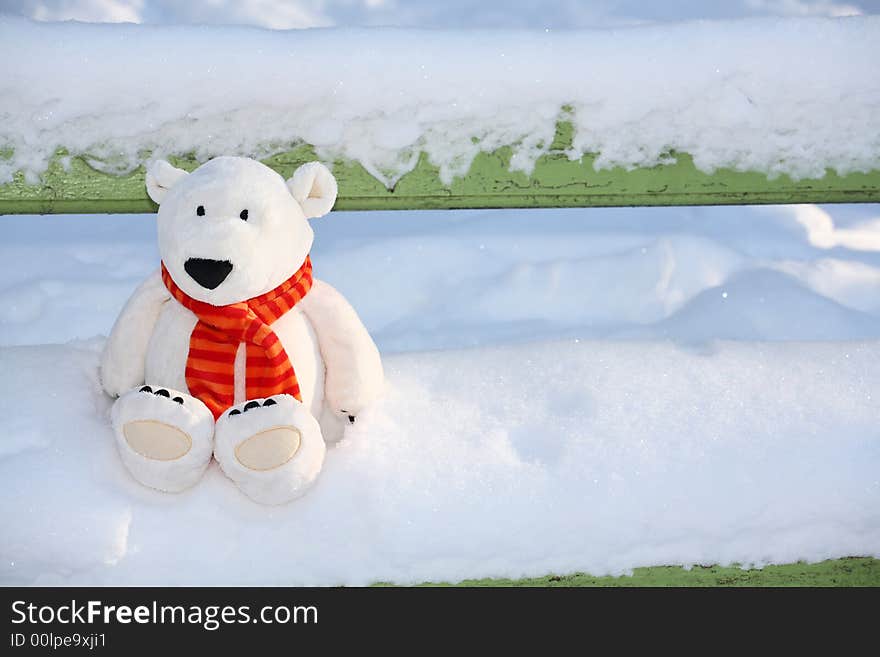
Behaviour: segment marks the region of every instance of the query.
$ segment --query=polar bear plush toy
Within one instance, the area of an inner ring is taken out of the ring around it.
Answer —
[[[382,391],[383,373],[378,350],[352,307],[332,286],[313,278],[309,254],[314,236],[308,220],[328,213],[336,200],[337,184],[329,170],[318,162],[304,164],[287,181],[265,165],[247,158],[219,157],[188,173],[160,160],[149,168],[145,182],[150,197],[159,204],[158,233],[161,267],[138,287],[116,321],[103,353],[101,379],[107,393],[119,397],[111,409],[112,423],[121,459],[138,482],[169,493],[189,488],[198,481],[214,456],[223,470],[249,497],[264,504],[280,504],[299,496],[314,482],[322,467],[326,442],[338,441],[347,425]]]

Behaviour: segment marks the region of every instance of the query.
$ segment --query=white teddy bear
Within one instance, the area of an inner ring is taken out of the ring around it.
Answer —
[[[158,203],[158,235],[162,267],[140,285],[124,307],[111,332],[103,354],[101,370],[102,387],[112,396],[119,396],[112,409],[112,423],[123,462],[139,482],[162,491],[177,492],[196,484],[214,456],[223,470],[249,497],[264,504],[280,504],[299,496],[314,482],[322,467],[326,443],[341,439],[345,428],[382,391],[383,373],[379,352],[353,308],[332,286],[312,278],[309,255],[314,235],[307,219],[327,214],[336,200],[337,183],[328,169],[316,161],[301,166],[288,181],[263,164],[247,158],[219,157],[188,173],[160,160],[148,169],[146,183],[149,196]]]

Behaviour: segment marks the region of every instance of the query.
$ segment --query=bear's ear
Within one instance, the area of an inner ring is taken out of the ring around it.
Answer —
[[[160,204],[167,193],[175,184],[188,174],[186,171],[175,167],[166,161],[162,160],[157,160],[148,167],[146,175],[146,186],[148,194],[153,201]]]
[[[309,162],[299,167],[287,182],[287,186],[293,196],[301,206],[307,218],[315,218],[325,215],[333,208],[337,195],[337,181],[327,167],[319,162]]]

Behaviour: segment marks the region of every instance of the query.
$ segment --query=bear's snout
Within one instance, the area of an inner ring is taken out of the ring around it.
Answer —
[[[233,268],[232,262],[198,258],[190,258],[184,263],[184,268],[188,275],[204,288],[212,290],[216,288],[226,279]]]

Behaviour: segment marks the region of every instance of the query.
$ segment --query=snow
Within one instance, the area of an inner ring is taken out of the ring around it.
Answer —
[[[699,18],[734,18],[752,16],[844,16],[880,12],[878,0],[857,0],[846,2],[831,0],[670,0],[664,2],[645,2],[641,0],[590,0],[542,2],[531,0],[447,0],[441,3],[431,0],[239,0],[233,2],[213,0],[189,0],[184,3],[173,0],[4,0],[0,10],[46,21],[75,20],[86,22],[184,23],[193,24],[246,24],[278,29],[336,26],[367,25],[436,27],[550,27],[556,29],[603,26]]]
[[[312,254],[318,276],[342,290],[355,305],[384,352],[469,347],[506,342],[580,338],[816,340],[880,339],[880,205],[847,206],[798,206],[690,208],[529,210],[336,213],[312,223],[317,234]],[[0,245],[0,344],[46,344],[105,335],[130,292],[158,264],[154,215],[0,217],[4,240]],[[718,313],[730,315],[737,321],[722,321]],[[816,225],[825,238],[817,241]]]
[[[0,384],[4,417],[16,418],[0,464],[7,492],[0,500],[4,529],[0,578],[10,584],[366,584],[376,581],[413,582],[580,571],[618,574],[646,564],[740,563],[757,565],[860,554],[880,555],[880,498],[877,393],[880,388],[880,344],[874,343],[717,343],[701,352],[666,344],[571,342],[391,356],[387,362],[391,390],[382,405],[362,416],[352,435],[329,453],[321,479],[305,500],[270,510],[250,502],[213,465],[203,482],[175,497],[141,488],[122,469],[107,426],[108,405],[96,382],[97,344],[4,348],[3,368],[21,374]]]
[[[0,183],[21,168],[33,182],[60,145],[87,157],[99,170],[130,171],[147,157],[194,152],[202,161],[213,155],[234,153],[264,156],[303,141],[314,145],[323,160],[354,159],[389,187],[414,166],[419,152],[426,152],[446,183],[466,171],[476,152],[513,145],[512,169],[528,171],[551,143],[556,123],[568,105],[575,132],[570,158],[598,152],[597,167],[652,165],[669,159],[671,150],[690,153],[702,171],[724,167],[800,177],[822,176],[829,167],[843,174],[880,168],[880,17],[761,19],[657,25],[597,30],[439,30],[347,28],[282,32],[243,27],[163,26],[36,23],[15,17],[0,17],[0,146],[14,150],[10,159],[0,159]]]
[[[330,450],[318,486],[304,498],[284,508],[259,507],[240,494],[214,465],[196,488],[172,497],[141,487],[128,476],[115,453],[107,416],[110,403],[97,382],[97,354],[117,312],[137,282],[156,266],[155,216],[0,217],[0,413],[8,423],[0,441],[0,473],[6,493],[0,500],[0,582],[27,584],[364,584],[376,581],[413,582],[587,571],[599,575],[655,564],[766,564],[880,553],[880,206],[823,206],[516,211],[335,213],[315,223],[315,273],[338,287],[357,307],[385,356],[389,385],[382,401],[359,419],[348,439]]]

